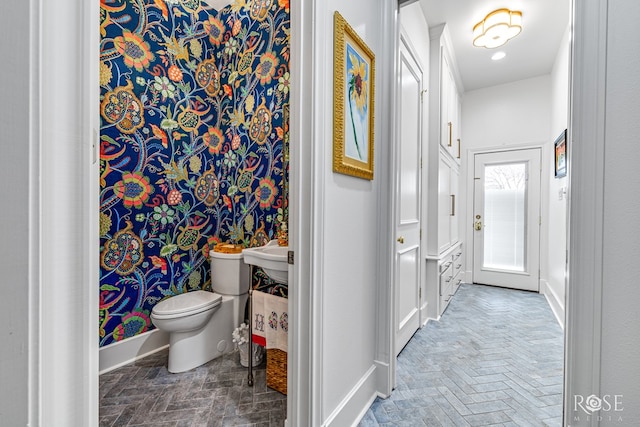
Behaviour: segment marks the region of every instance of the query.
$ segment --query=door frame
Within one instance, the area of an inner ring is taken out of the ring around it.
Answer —
[[[537,248],[537,280],[535,280],[538,293],[542,293],[541,283],[542,245],[541,247],[542,229],[542,217],[543,213],[542,198],[542,180],[543,176],[542,172],[543,152],[542,148],[527,148],[511,149],[500,150],[474,153],[473,158],[469,162],[473,159],[472,176],[472,188],[470,187],[468,191],[473,193],[472,203],[469,207],[469,214],[471,217],[471,224],[475,223],[476,205],[477,201],[476,186],[476,157],[480,155],[497,155],[518,152],[532,152],[535,150],[539,156],[538,160],[539,168],[537,171],[528,170],[527,173],[531,177],[533,173],[539,173],[538,182],[538,208],[532,219],[529,214],[531,210],[529,203],[530,187],[527,185],[526,197],[527,225],[531,225],[531,219],[535,222],[535,215],[539,216],[539,225],[537,228],[538,237]],[[473,239],[468,244],[472,252],[472,256],[470,260],[473,280],[472,283],[476,283],[476,252],[478,245],[477,239],[478,233],[474,231],[472,235]],[[535,267],[528,266],[527,271],[530,276],[535,276]],[[530,235],[530,227],[527,226],[527,234],[526,245],[529,249]],[[502,287],[509,287],[495,282],[490,284]],[[532,260],[529,257],[529,251],[524,251],[527,255],[525,261]],[[486,224],[486,219],[483,212],[482,223]],[[510,274],[509,271],[495,272],[499,274],[503,273]],[[483,206],[485,197],[483,192]],[[515,286],[514,289],[522,289]]]
[[[572,113],[568,140],[573,141],[573,134],[582,141],[580,150],[573,150],[569,142],[570,180],[577,190],[571,197],[570,213],[603,205],[604,201],[601,178],[604,170],[604,157],[600,155],[605,143],[604,133],[607,53],[607,0],[585,0],[573,5],[574,36],[572,40]],[[70,67],[82,67],[82,78],[89,78],[90,72],[83,56],[74,52],[66,66],[47,69],[41,57],[47,46],[68,46],[65,52],[73,51],[74,46],[68,44],[63,31],[46,33],[47,25],[40,17],[51,11],[58,19],[47,16],[47,21],[57,29],[66,28],[76,32],[75,40],[85,40],[84,54],[98,47],[98,40],[93,37],[96,24],[94,8],[79,0],[58,3],[30,0],[33,10],[28,33],[33,37],[29,54],[31,58],[28,74],[32,91],[29,96],[33,111],[30,119],[33,168],[30,172],[31,202],[28,213],[34,223],[39,223],[44,214],[37,200],[44,190],[39,183],[49,182],[69,197],[68,202],[92,196],[87,186],[74,193],[79,180],[91,180],[91,172],[85,167],[76,174],[56,175],[54,170],[39,163],[42,151],[43,135],[54,135],[61,148],[77,155],[77,147],[74,141],[56,133],[56,122],[42,120],[41,98],[58,93],[59,87],[42,83],[63,81]],[[571,419],[570,395],[583,392],[599,394],[602,304],[597,304],[602,293],[602,277],[591,273],[602,268],[602,235],[590,236],[590,232],[603,226],[604,218],[600,215],[586,218],[572,217],[569,255],[572,280],[580,279],[581,287],[567,287],[565,343],[566,353],[564,419]],[[66,380],[79,384],[77,393],[49,389],[42,386],[43,376],[55,374],[41,370],[39,363],[45,356],[40,353],[43,337],[56,331],[55,317],[68,311],[66,306],[53,306],[49,312],[41,314],[38,296],[45,287],[35,270],[29,281],[30,302],[28,308],[30,321],[29,354],[29,411],[31,420],[37,425],[44,401],[51,405],[65,407],[71,402],[85,401],[86,419],[92,420],[91,414],[97,414],[97,393],[82,395],[82,387],[90,390],[97,379],[97,347],[86,333],[74,348],[89,355],[82,365],[71,370]],[[79,297],[72,303],[85,307],[83,311],[89,321],[96,318],[89,308],[94,304],[94,293],[81,291],[88,283],[80,278],[75,278],[66,285]],[[78,241],[91,245],[95,240],[82,233],[75,241],[60,239],[56,250],[60,253],[83,255],[83,247]],[[292,13],[292,35],[302,37],[301,29],[310,30],[313,26],[312,14],[303,1],[305,13]],[[54,265],[57,259],[55,254],[44,252],[45,244],[35,229],[29,245],[32,254],[41,254],[40,264]],[[92,103],[98,93],[76,84],[68,88],[67,99]],[[309,43],[306,36],[304,42],[292,49],[292,62],[295,54],[306,57],[301,63],[307,64],[311,59],[301,48]],[[77,124],[76,109],[57,109],[70,121]],[[298,270],[309,270],[310,256],[307,249],[297,257],[305,260]],[[384,316],[387,342],[393,334],[390,326],[393,316]],[[301,178],[299,190],[311,190],[311,185],[306,176]],[[306,111],[301,114],[300,123],[312,121],[312,112]],[[383,301],[383,294],[379,301],[380,307],[392,310],[392,300]],[[68,363],[65,358],[52,354],[52,362]],[[303,380],[295,384],[302,393],[308,384]],[[573,168],[583,173],[574,181],[571,177]],[[390,374],[395,376],[395,358],[391,358]],[[78,14],[65,13],[69,3]],[[395,37],[388,37],[388,43],[395,44]],[[395,20],[396,16],[387,16],[386,20]],[[80,131],[82,136],[91,136],[85,131]],[[305,398],[301,397],[299,404],[304,405]],[[587,336],[594,339],[578,339]],[[396,73],[388,79],[395,79]]]
[[[474,255],[474,249],[472,244],[474,237],[473,221],[474,217],[474,160],[476,154],[485,154],[495,152],[515,151],[529,149],[540,149],[541,153],[540,210],[542,218],[542,223],[539,230],[540,236],[540,246],[539,253],[548,243],[548,225],[542,213],[546,212],[548,208],[549,192],[549,177],[550,165],[545,162],[549,154],[549,144],[538,143],[534,144],[514,144],[507,147],[503,146],[486,147],[475,149],[466,149],[462,156],[466,166],[465,170],[466,176],[464,180],[466,187],[465,205],[462,212],[463,222],[462,232],[466,243],[463,248],[467,269],[463,278],[466,283],[473,283]],[[539,290],[543,289],[541,283],[546,280],[548,267],[544,257],[539,257],[540,274],[539,281]]]

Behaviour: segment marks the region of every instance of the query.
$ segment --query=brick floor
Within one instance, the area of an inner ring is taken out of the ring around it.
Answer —
[[[166,350],[100,376],[100,427],[128,426],[179,427],[211,427],[237,425],[260,427],[283,426],[286,415],[286,396],[266,387],[265,368],[264,362],[254,370],[254,387],[247,386],[247,368],[240,367],[238,353],[231,353],[192,370],[178,374],[171,374],[166,370],[168,353]]]
[[[562,426],[563,334],[543,295],[535,293],[478,285],[463,284],[439,321],[431,322],[417,332],[398,357],[396,388],[388,399],[377,399],[360,422],[360,427],[387,426]]]

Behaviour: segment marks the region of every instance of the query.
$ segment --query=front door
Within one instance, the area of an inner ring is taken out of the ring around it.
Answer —
[[[396,222],[395,277],[396,321],[396,354],[399,353],[420,326],[420,270],[421,264],[420,253],[421,159],[422,120],[422,103],[421,99],[422,83],[422,72],[402,38],[400,49],[400,80],[399,85],[400,129],[397,160],[395,166]]]
[[[474,237],[473,282],[477,283],[539,292],[539,272],[540,208],[540,165],[541,149],[531,149],[475,154],[474,177],[474,206],[473,217]]]

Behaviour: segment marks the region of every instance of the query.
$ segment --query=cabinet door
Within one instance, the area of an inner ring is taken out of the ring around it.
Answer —
[[[451,233],[450,226],[451,210],[452,202],[451,204],[450,181],[451,169],[448,163],[441,158],[439,162],[438,196],[438,248],[439,252],[442,252],[451,246]]]
[[[456,106],[457,110],[456,119],[456,127],[454,135],[454,143],[453,150],[452,154],[457,163],[460,164],[462,151],[461,145],[462,133],[461,134],[462,124],[462,101],[460,95],[456,92]]]
[[[450,203],[451,208],[450,217],[450,240],[451,244],[456,244],[459,240],[459,214],[458,210],[459,200],[458,192],[459,188],[459,173],[458,169],[454,167],[455,168],[450,168],[450,194],[451,198]]]
[[[457,149],[456,136],[458,132],[458,97],[457,88],[451,70],[448,70],[449,76],[449,90],[448,113],[450,125],[447,144],[448,152],[452,157],[456,157]]]
[[[448,152],[449,148],[449,143],[451,136],[451,125],[452,127],[450,112],[451,94],[450,96],[452,82],[451,79],[451,75],[448,64],[444,55],[442,53],[442,62],[441,76],[440,99],[441,103],[440,110],[441,117],[440,128],[441,133],[440,138],[440,143]]]

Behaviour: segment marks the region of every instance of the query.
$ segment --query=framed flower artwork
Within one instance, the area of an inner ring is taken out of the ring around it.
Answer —
[[[374,110],[375,88],[375,55],[339,13],[335,11],[334,18],[334,119],[333,142],[333,171],[372,181],[374,170]]]

